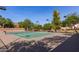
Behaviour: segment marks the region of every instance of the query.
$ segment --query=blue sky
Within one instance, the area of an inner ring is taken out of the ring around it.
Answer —
[[[29,18],[32,22],[36,23],[36,21],[39,21],[40,25],[41,24],[47,23],[46,19],[47,19],[51,20],[49,21],[50,23],[53,17],[53,12],[54,10],[58,10],[60,14],[61,20],[64,20],[64,16],[70,13],[74,12],[79,13],[79,7],[77,6],[6,6],[7,10],[5,11],[0,10],[0,15],[4,16],[2,17],[10,18],[13,22],[17,22],[22,21],[27,18],[28,20]]]

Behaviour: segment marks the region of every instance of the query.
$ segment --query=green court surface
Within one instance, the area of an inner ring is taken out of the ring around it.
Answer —
[[[47,32],[11,32],[7,34],[12,34],[22,38],[29,38],[30,39],[31,38],[42,37],[46,35],[47,35],[51,34]]]

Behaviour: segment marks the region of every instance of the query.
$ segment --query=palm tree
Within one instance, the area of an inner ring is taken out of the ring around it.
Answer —
[[[36,21],[37,25],[39,22],[40,21]]]
[[[50,20],[48,19],[46,19],[46,20],[48,24]]]
[[[49,19],[46,19],[46,21],[49,21]]]
[[[0,6],[0,10],[6,10],[6,7],[2,6]]]

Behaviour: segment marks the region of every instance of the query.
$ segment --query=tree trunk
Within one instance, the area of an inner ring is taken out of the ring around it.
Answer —
[[[78,33],[78,32],[75,26],[74,25],[74,29],[76,33],[77,35]]]

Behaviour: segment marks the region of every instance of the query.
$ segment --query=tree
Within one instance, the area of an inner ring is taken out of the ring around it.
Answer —
[[[8,18],[0,17],[0,24],[2,28],[13,28],[14,27],[14,23]]]
[[[73,25],[74,27],[74,29],[76,33],[78,33],[75,27],[75,24],[79,23],[79,17],[76,13],[72,13],[71,15],[66,16],[66,19],[65,19],[67,22],[68,26],[72,28]]]
[[[56,9],[53,14],[53,19],[52,23],[55,27],[54,29],[56,32],[59,28],[60,30],[61,23],[59,13]]]
[[[23,20],[25,21],[19,22],[18,23],[21,28],[25,28],[26,31],[27,29],[27,31],[32,28],[33,23],[28,19]]]
[[[33,29],[37,31],[40,31],[42,29],[42,25],[36,24],[34,24]]]
[[[3,23],[2,20],[3,22],[2,17],[0,14],[0,27],[3,27]]]
[[[51,30],[52,28],[52,24],[50,23],[46,23],[45,25],[44,23],[43,29],[46,30]]]
[[[14,27],[14,23],[10,20],[12,19],[7,18],[5,21],[4,26],[4,28],[13,28]]]
[[[26,31],[27,29],[27,32],[30,27],[32,23],[29,19],[25,19],[24,22],[24,27]]]
[[[18,22],[20,28],[24,28],[24,22],[20,21],[22,22]]]
[[[1,27],[4,27],[4,24],[5,20],[0,14],[0,23]],[[6,7],[0,6],[0,10],[6,10]]]
[[[61,26],[64,27],[68,26],[68,22],[66,20],[62,21],[62,22]]]
[[[68,25],[69,26],[79,23],[79,16],[73,13],[72,14],[67,16],[65,20],[67,21]]]

